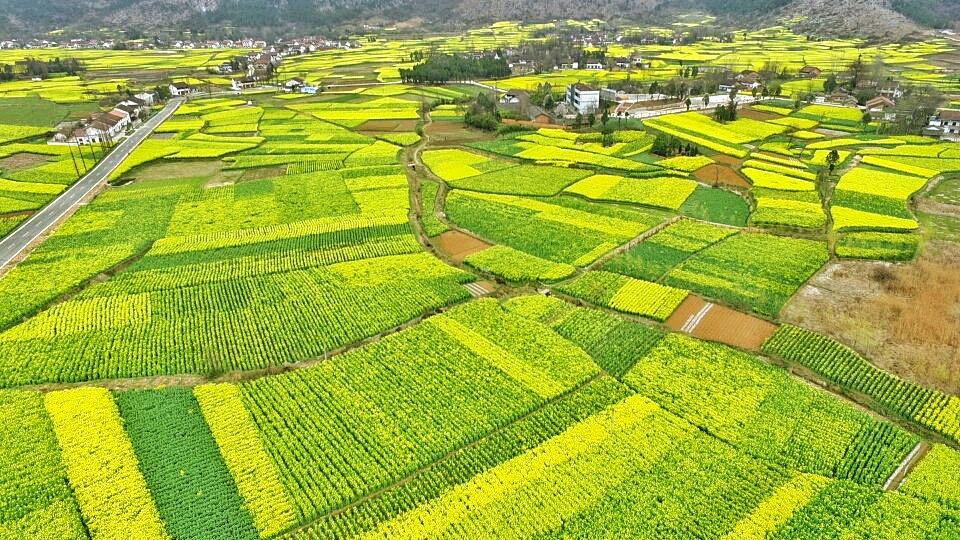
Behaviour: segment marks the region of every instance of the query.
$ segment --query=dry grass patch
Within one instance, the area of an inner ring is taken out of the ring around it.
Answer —
[[[0,160],[0,170],[9,172],[13,172],[34,167],[43,164],[47,162],[48,156],[30,153],[16,153]]]
[[[742,117],[763,121],[776,119],[783,118],[782,116],[777,114],[759,111],[755,110],[751,108],[743,108],[739,111],[739,115]]]
[[[780,314],[783,320],[832,335],[863,353],[877,365],[910,380],[954,394],[960,394],[960,270],[960,246],[946,243],[935,243],[928,246],[915,262],[899,265],[871,262],[844,262],[831,265],[812,280]]]
[[[487,140],[491,140],[496,138],[496,134],[492,132],[486,132],[479,130],[465,127],[461,122],[445,121],[434,121],[425,127],[425,132],[430,138],[432,143],[443,144],[463,144]]]
[[[388,132],[414,132],[419,121],[415,120],[377,119],[375,120],[369,120],[360,125],[357,130],[361,132],[369,132],[373,133]]]
[[[279,165],[279,166],[252,168],[244,170],[239,178],[239,181],[246,181],[263,179],[268,178],[273,178],[285,175],[287,170],[287,165]]]

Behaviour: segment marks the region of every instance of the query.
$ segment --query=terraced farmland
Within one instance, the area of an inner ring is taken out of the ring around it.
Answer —
[[[463,84],[420,86],[398,82],[413,52],[517,47],[551,25],[500,23],[456,36],[389,39],[372,34],[363,47],[293,55],[280,71],[330,82],[317,96],[264,92],[191,98],[116,168],[107,185],[0,275],[0,539],[643,538],[659,539],[960,538],[960,398],[879,369],[856,346],[782,319],[784,307],[811,290],[807,282],[842,265],[908,261],[936,245],[925,229],[918,199],[960,162],[960,145],[878,133],[857,108],[768,100],[728,122],[694,110],[592,126],[511,125],[489,134],[465,126],[472,98],[491,89]],[[924,59],[949,46],[868,45],[859,41],[812,42],[783,29],[669,47],[639,43],[653,79],[666,78],[683,60],[747,66],[775,57],[795,71],[802,59],[895,57],[906,75],[919,76]],[[70,147],[43,144],[49,126],[0,125],[0,237],[55,197],[104,155],[98,151],[75,169]],[[201,72],[232,53],[184,50],[168,60],[156,54],[113,51],[90,57],[90,71],[161,70],[171,64]],[[39,86],[89,104],[94,83],[65,77]],[[515,87],[578,77],[588,70],[559,70],[510,78]],[[0,82],[0,98],[27,90]],[[722,169],[741,183],[709,180]],[[607,54],[630,54],[623,44],[611,43]],[[615,80],[621,70],[590,75]]]

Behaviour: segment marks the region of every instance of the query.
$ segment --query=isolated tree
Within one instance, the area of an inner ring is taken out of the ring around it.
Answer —
[[[702,99],[704,108],[708,107],[710,103],[711,97],[709,93],[705,93],[707,94],[704,94]]]
[[[861,119],[861,123],[865,126],[866,126],[872,121],[872,117],[870,113],[865,111]]]
[[[824,91],[829,94],[834,92],[838,86],[835,74],[829,74],[824,83]]]
[[[602,144],[605,148],[613,145],[615,141],[614,131],[615,131],[613,126],[605,122],[601,125],[602,140]]]
[[[834,174],[833,173],[836,167],[839,162],[840,158],[838,151],[834,149],[830,151],[825,160],[829,168],[830,174]]]
[[[663,134],[659,134],[655,139],[651,148],[651,153],[662,156],[667,156],[669,152],[670,144],[670,137]]]
[[[692,99],[691,101],[690,97],[687,97],[684,103],[686,107],[686,111],[690,112],[688,111],[690,110],[692,103]]]
[[[592,127],[596,122],[596,117],[594,113],[591,113],[587,115],[586,119],[587,125],[588,127]]]

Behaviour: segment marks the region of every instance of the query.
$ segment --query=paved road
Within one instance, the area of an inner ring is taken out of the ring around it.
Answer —
[[[52,229],[63,216],[73,209],[93,190],[103,184],[120,163],[167,118],[183,103],[184,99],[176,98],[169,101],[165,107],[141,126],[131,135],[119,143],[111,152],[83,177],[58,196],[55,200],[37,212],[12,232],[0,241],[0,268],[5,266],[20,255],[39,237]]]
[[[687,110],[685,104],[678,104],[674,106],[652,109],[641,109],[628,112],[628,117],[636,119],[643,119],[684,112]],[[702,97],[692,97],[690,111],[703,111],[712,110],[721,105],[726,105],[729,101],[729,96],[725,94],[712,95],[708,105],[704,106]],[[774,99],[760,97],[754,98],[750,95],[741,95],[737,94],[736,99],[738,106],[754,103],[762,102],[766,99]],[[610,119],[615,119],[616,115],[612,114]]]

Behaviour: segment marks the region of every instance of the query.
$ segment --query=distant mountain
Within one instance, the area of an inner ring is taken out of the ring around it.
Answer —
[[[799,28],[820,34],[842,34],[895,39],[925,27],[954,27],[960,15],[960,0],[594,0],[586,3],[581,0],[0,0],[0,35],[22,35],[61,28],[78,29],[121,28],[150,32],[167,29],[190,28],[216,32],[231,27],[246,30],[283,30],[293,28],[305,31],[325,32],[345,24],[357,24],[373,20],[386,22],[416,19],[454,27],[509,19],[534,21],[561,18],[586,18],[623,19],[692,9],[710,12],[735,25],[771,23],[782,17],[802,16]]]

